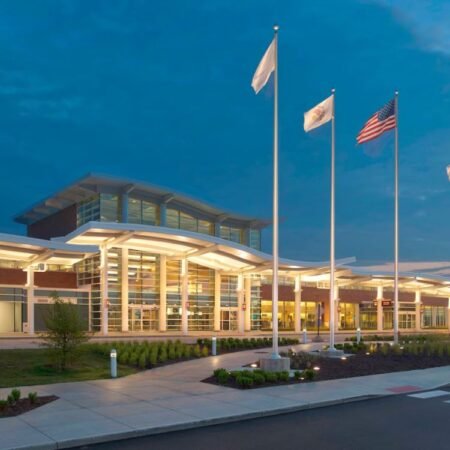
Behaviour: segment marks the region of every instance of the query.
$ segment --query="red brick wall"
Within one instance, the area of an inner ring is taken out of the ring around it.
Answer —
[[[49,239],[55,237],[64,236],[76,229],[77,221],[77,209],[75,204],[51,215],[32,224],[28,225],[27,232],[28,236],[45,239]]]
[[[294,301],[294,295],[293,287],[291,286],[279,285],[279,300],[284,301]],[[272,298],[272,285],[262,285],[261,290],[261,298],[265,300],[271,300]]]
[[[75,272],[59,272],[48,271],[44,272],[35,272],[35,285],[40,287],[63,288],[77,288],[77,276]]]
[[[449,299],[440,297],[424,296],[422,294],[421,299],[421,303],[428,306],[448,306],[448,300]]]
[[[372,302],[376,297],[376,290],[352,289],[339,288],[339,298],[341,302],[354,303],[368,302]]]
[[[414,302],[415,300],[415,293],[413,292],[399,292],[399,301],[402,302]],[[394,300],[394,291],[388,291],[384,290],[383,293],[383,298],[387,299]]]
[[[24,271],[20,269],[16,269],[0,268],[0,284],[13,285],[26,285],[27,276]]]
[[[73,272],[64,272],[49,271],[45,272],[35,272],[35,285],[39,287],[60,288],[73,289],[77,288],[77,275]],[[25,285],[27,280],[27,273],[20,269],[14,269],[0,268],[0,284],[9,285]]]

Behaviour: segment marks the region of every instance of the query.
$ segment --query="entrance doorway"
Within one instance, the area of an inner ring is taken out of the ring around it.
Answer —
[[[157,308],[153,305],[133,305],[129,307],[129,330],[137,332],[148,331],[158,331],[158,312]]]
[[[221,326],[221,330],[226,331],[233,331],[237,330],[238,326],[238,319],[237,317],[238,313],[237,308],[235,309],[221,310],[220,317]]]

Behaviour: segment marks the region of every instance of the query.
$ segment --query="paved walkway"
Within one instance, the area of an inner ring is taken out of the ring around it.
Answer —
[[[48,385],[22,388],[22,395],[34,390],[43,395],[54,394],[61,397],[56,401],[17,417],[0,419],[0,450],[22,448],[45,449],[66,448],[71,446],[137,436],[179,429],[184,429],[303,409],[376,396],[429,389],[450,383],[450,367],[446,367],[309,383],[242,391],[198,382],[220,367],[234,368],[258,359],[264,350],[242,352],[175,364],[118,379]],[[10,389],[0,389],[0,396],[4,396]]]

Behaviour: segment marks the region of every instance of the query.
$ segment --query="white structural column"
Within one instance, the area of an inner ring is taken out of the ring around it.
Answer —
[[[244,282],[243,275],[239,273],[237,283],[237,287],[236,292],[237,290],[238,304],[238,329],[239,333],[243,333],[244,331],[244,313],[243,309],[244,301],[244,297],[245,293],[244,288]]]
[[[415,327],[416,331],[420,331],[421,327],[421,291],[416,291],[415,294],[415,315],[416,325]]]
[[[360,306],[359,304],[355,304],[355,326],[357,329],[360,328]]]
[[[245,300],[244,305],[245,303],[244,320],[244,330],[247,331],[251,331],[251,289],[252,281],[251,277],[248,277],[244,279],[245,294]]]
[[[448,308],[447,323],[449,331],[450,331],[450,298],[448,298]]]
[[[294,307],[294,329],[297,334],[301,332],[301,276],[297,275],[295,278],[294,294],[295,298]]]
[[[221,305],[221,275],[219,271],[215,269],[214,300],[214,331],[220,331],[221,327],[220,323]]]
[[[188,321],[189,289],[188,266],[188,260],[184,258],[181,262],[181,306],[182,310],[181,325],[182,333],[186,335],[188,334]]]
[[[339,303],[339,287],[335,281],[334,288],[334,317],[335,323],[334,328],[334,332],[339,331],[340,326]]]
[[[122,322],[121,326],[122,332],[129,332],[129,296],[128,273],[128,248],[122,248],[121,265],[121,314]]]
[[[27,316],[28,330],[28,334],[34,334],[35,331],[34,322],[34,270],[31,265],[27,269],[27,286],[26,284],[27,292]]]
[[[103,335],[107,335],[109,326],[108,325],[108,311],[109,307],[108,292],[108,250],[106,246],[102,246],[100,250],[100,256],[101,260],[100,267],[101,289],[101,327]]]
[[[377,331],[379,332],[383,331],[383,308],[382,304],[383,294],[383,286],[378,286],[377,289]]]
[[[167,261],[167,257],[164,255],[160,255],[160,290],[159,313],[159,331],[164,332],[167,330],[167,264],[166,266]]]

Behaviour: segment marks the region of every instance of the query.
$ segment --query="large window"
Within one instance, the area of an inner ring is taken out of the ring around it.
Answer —
[[[0,287],[0,332],[4,333],[13,332],[18,332],[22,331],[22,322],[25,317],[24,315],[26,311],[25,305],[26,297],[26,290],[21,288],[7,287]]]
[[[177,260],[168,260],[166,264],[166,275],[167,297],[167,330],[181,330],[181,317],[182,313],[181,304],[181,262]]]
[[[250,229],[249,234],[249,246],[254,249],[259,250],[260,250],[261,246],[261,235],[260,230],[252,229]]]
[[[338,319],[339,329],[346,330],[356,329],[356,323],[357,305],[350,303],[339,302],[338,307]]]
[[[447,312],[448,310],[446,306],[430,306],[422,306],[421,311],[421,324],[422,328],[447,328]]]
[[[377,307],[372,303],[362,303],[360,306],[360,325],[361,329],[366,330],[377,330]]]
[[[251,310],[251,330],[261,330],[261,282],[260,278],[252,278],[251,283],[251,302],[250,306]]]
[[[223,240],[224,239],[239,243],[243,243],[243,230],[240,228],[225,225],[221,225],[220,228],[220,236]]]
[[[77,225],[78,227],[82,225],[91,221],[100,221],[100,196],[96,195],[84,201],[80,202],[77,206]]]
[[[128,278],[129,304],[138,304],[153,305],[157,306],[159,303],[159,294],[160,290],[159,283],[159,256],[130,249],[128,255]]]
[[[121,209],[119,203],[119,196],[111,194],[100,194],[100,220],[106,222],[121,222]]]
[[[213,330],[214,324],[214,270],[196,264],[188,263],[189,285],[188,289],[189,295],[188,322],[189,330],[195,331],[206,330]]]
[[[197,218],[187,213],[176,210],[177,209],[168,208],[166,214],[166,222],[168,227],[186,230],[189,231],[198,232],[203,234],[214,235],[214,227],[212,222],[205,220]]]
[[[159,209],[158,205],[148,201],[129,197],[128,202],[128,222],[133,223],[149,225],[159,225]]]

